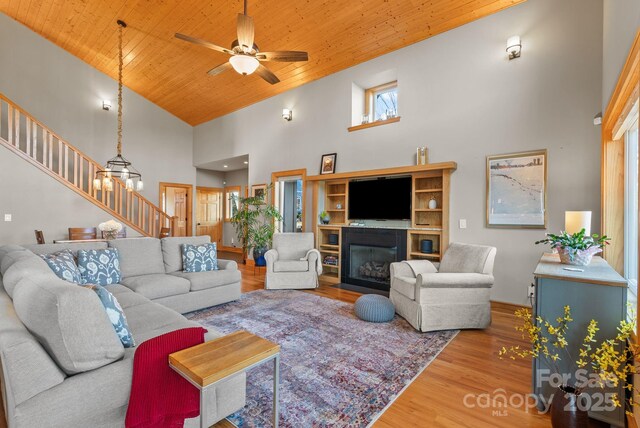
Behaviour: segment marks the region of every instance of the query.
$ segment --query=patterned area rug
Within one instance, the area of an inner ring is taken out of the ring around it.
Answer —
[[[295,290],[261,290],[241,295],[241,300],[188,314],[188,318],[226,333],[243,329],[273,341],[281,345],[280,423],[283,428],[322,427],[367,427],[441,351],[458,332],[454,331],[423,333],[416,332],[404,319],[397,316],[389,323],[378,324],[361,321],[353,313],[353,305]],[[248,372],[247,404],[242,410],[227,418],[240,428],[270,427],[272,406],[272,364],[266,364]]]

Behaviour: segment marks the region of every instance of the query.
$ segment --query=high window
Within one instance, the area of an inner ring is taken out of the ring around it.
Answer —
[[[624,132],[625,154],[625,169],[624,236],[624,275],[628,282],[628,296],[629,306],[635,310],[637,306],[638,280],[638,224],[639,220],[638,213],[638,182],[639,178],[638,171],[638,144],[638,113],[636,108],[626,122],[630,124]]]
[[[365,91],[365,115],[369,116],[370,120],[374,121],[386,120],[398,116],[398,92],[397,81],[393,81],[385,84],[370,88]]]
[[[236,213],[238,209],[239,205],[240,190],[240,186],[233,186],[225,188],[225,221],[229,221]]]

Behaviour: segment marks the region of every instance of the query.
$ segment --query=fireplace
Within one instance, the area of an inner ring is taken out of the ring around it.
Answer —
[[[360,227],[345,227],[342,231],[342,264],[341,269],[342,275],[341,282],[386,291],[390,289],[390,264],[399,261],[406,259],[407,232],[403,229],[365,228]]]

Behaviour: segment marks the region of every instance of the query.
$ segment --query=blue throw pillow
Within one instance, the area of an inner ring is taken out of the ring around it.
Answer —
[[[82,286],[94,291],[99,298],[115,330],[115,331],[125,348],[130,348],[135,346],[135,342],[131,333],[124,313],[116,297],[105,288],[99,285],[88,284]]]
[[[201,272],[218,270],[217,257],[217,248],[216,243],[209,243],[201,245],[182,244],[182,252],[183,268],[184,272]]]
[[[106,285],[119,283],[121,278],[119,262],[119,254],[117,249],[112,248],[107,249],[93,250],[78,250],[78,266],[82,276],[82,284],[87,284]]]
[[[82,284],[82,278],[81,273],[77,265],[74,257],[71,251],[66,249],[61,251],[49,254],[40,255],[56,275],[60,278],[66,281],[78,284]]]

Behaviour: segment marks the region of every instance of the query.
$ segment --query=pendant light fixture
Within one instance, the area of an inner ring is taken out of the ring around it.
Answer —
[[[119,27],[119,57],[118,80],[118,100],[117,133],[117,155],[108,161],[102,170],[97,171],[93,182],[95,190],[113,191],[114,179],[117,178],[124,181],[126,190],[130,192],[134,190],[139,191],[143,190],[143,183],[141,174],[134,168],[131,163],[122,156],[122,124],[123,72],[123,30],[127,25],[124,21],[118,20],[117,23]]]

